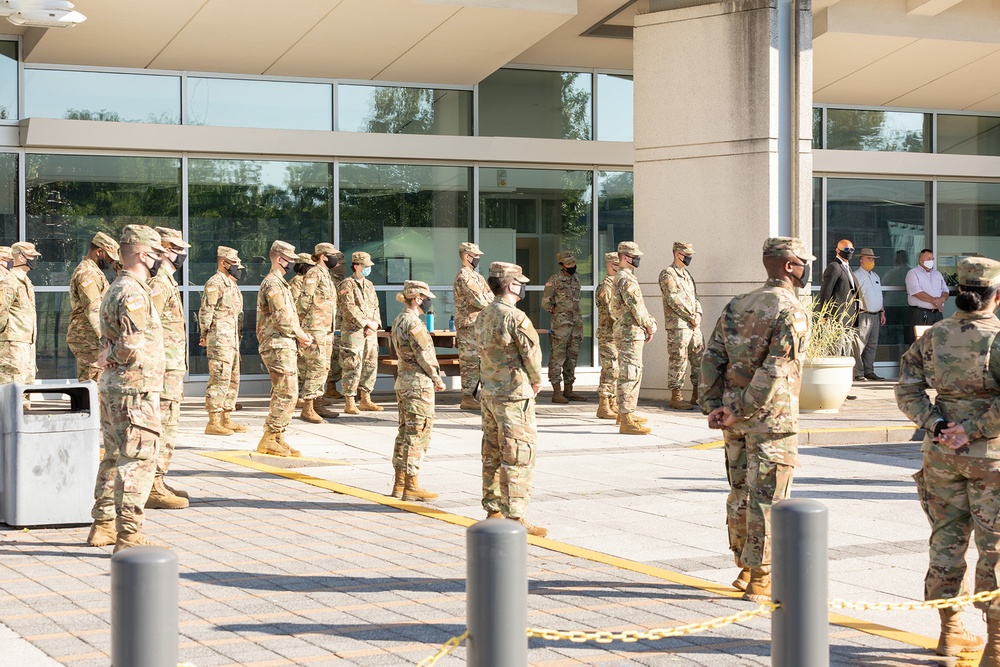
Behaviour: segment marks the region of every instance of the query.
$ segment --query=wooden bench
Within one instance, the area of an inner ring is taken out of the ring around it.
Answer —
[[[459,360],[458,355],[437,355],[438,363],[443,375],[451,377],[460,375]],[[378,358],[378,372],[382,374],[396,376],[398,371],[399,360],[394,356],[383,355]]]

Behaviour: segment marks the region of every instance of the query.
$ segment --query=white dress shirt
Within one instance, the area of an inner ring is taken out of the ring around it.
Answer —
[[[923,292],[935,298],[947,294],[949,290],[941,273],[935,269],[928,271],[919,266],[910,269],[906,276],[905,282],[908,296],[908,305],[931,310],[937,310],[934,304],[917,298],[915,294]]]
[[[876,314],[883,310],[883,298],[880,279],[876,272],[860,268],[854,271],[854,276],[859,287],[864,308],[867,312]]]

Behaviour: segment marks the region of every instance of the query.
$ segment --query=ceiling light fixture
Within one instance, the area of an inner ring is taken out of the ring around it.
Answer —
[[[66,0],[0,0],[0,16],[5,16],[9,22],[15,25],[29,27],[56,28],[72,27],[86,20],[84,15],[74,10],[74,4]]]

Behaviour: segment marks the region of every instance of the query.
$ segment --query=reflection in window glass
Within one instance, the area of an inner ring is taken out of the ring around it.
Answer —
[[[273,240],[280,239],[294,245],[297,251],[312,251],[317,243],[331,241],[333,236],[332,199],[333,194],[332,165],[328,163],[207,159],[190,159],[189,164],[189,187],[190,281],[192,285],[203,285],[216,270],[218,245],[236,248],[247,269],[243,285],[258,285],[270,269],[269,250]]]
[[[69,292],[42,292],[36,291],[35,295],[38,329],[36,345],[37,379],[77,378],[75,359],[65,342],[71,313]],[[34,281],[35,271],[31,271],[31,276]]]
[[[588,73],[500,69],[479,84],[480,135],[591,140],[592,76]]]
[[[329,84],[217,78],[187,77],[188,106],[187,123],[193,125],[225,126],[234,127],[312,130],[332,130],[332,88]]]
[[[405,87],[353,85],[342,84],[338,87],[337,130],[357,132],[468,136],[472,134],[472,91]]]
[[[180,120],[180,77],[113,73],[25,69],[25,117],[36,117],[102,121],[165,124],[178,124]]]
[[[607,74],[597,74],[598,88],[597,140],[633,142],[633,79],[632,75]]]
[[[973,155],[1000,156],[1000,117],[939,114],[937,118],[937,152],[942,153]]]
[[[840,150],[886,151],[899,152],[931,152],[930,133],[930,114],[911,112],[905,112],[846,109],[831,109],[827,110],[827,127],[826,148]]]
[[[13,41],[0,41],[0,120],[16,120],[18,116],[18,75],[17,42]]]
[[[256,335],[256,311],[257,291],[242,291],[244,301],[242,338],[240,347],[241,359],[241,376],[267,374],[260,357]],[[187,295],[190,304],[188,337],[189,341],[189,374],[207,376],[209,372],[205,347],[199,345],[198,311],[200,307],[202,294],[201,290],[191,290]]]
[[[937,195],[937,247],[936,266],[945,277],[949,285],[957,284],[957,263],[963,256],[980,255],[996,259],[1000,257],[1000,183],[955,182],[939,181]]]
[[[17,153],[0,153],[0,245],[9,246],[18,240],[18,183],[17,172],[18,164]]]
[[[68,285],[72,272],[89,247],[96,232],[104,232],[116,240],[126,224],[141,224],[181,229],[181,178],[179,158],[27,154],[26,159],[26,240],[35,243],[42,255],[30,278],[37,285]]]
[[[823,199],[822,194],[822,178],[813,178],[813,193],[812,230],[812,254],[819,259],[812,263],[811,281],[814,288],[818,288],[825,268],[822,258],[824,257],[823,249],[822,216]]]
[[[632,172],[603,172],[599,173],[598,198],[598,248],[595,254],[595,262],[598,266],[598,282],[606,276],[606,269],[603,259],[604,253],[616,251],[619,242],[634,240],[634,180]]]
[[[471,218],[471,170],[466,167],[346,163],[340,165],[340,248],[347,256],[356,251],[367,251],[375,262],[369,279],[376,284],[399,284],[408,279],[422,280],[431,285],[451,285],[459,268],[458,245],[470,240]]]
[[[812,149],[823,149],[823,124],[822,120],[823,116],[823,112],[821,108],[813,108],[812,145]]]

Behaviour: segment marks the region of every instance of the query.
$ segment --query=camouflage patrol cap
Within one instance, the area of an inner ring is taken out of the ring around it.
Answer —
[[[374,262],[371,260],[369,253],[361,251],[357,251],[352,254],[352,264],[360,265],[364,267],[373,266]]]
[[[243,264],[239,258],[237,250],[224,246],[218,246],[217,253],[217,257],[224,259],[234,264],[239,268],[243,268]]]
[[[144,225],[127,225],[123,230],[119,240],[120,246],[147,246],[158,252],[165,252],[160,235],[151,227]]]
[[[576,265],[576,259],[572,252],[568,251],[561,251],[556,254],[556,259],[558,264],[569,267]]]
[[[520,266],[516,264],[504,262],[493,262],[490,266],[490,270],[489,277],[494,278],[512,278],[522,283],[527,283],[531,281],[524,275]]]
[[[0,260],[12,260],[13,258],[12,249],[8,246],[0,246]]]
[[[183,240],[183,236],[180,230],[164,227],[156,227],[155,231],[160,234],[162,242],[178,248],[188,248],[192,246]]]
[[[315,266],[317,263],[312,257],[309,253],[304,252],[302,253],[298,253],[296,257],[296,262],[304,264],[311,266]]]
[[[675,241],[673,245],[673,252],[680,252],[685,255],[690,256],[694,254],[693,245],[690,243]]]
[[[958,280],[960,285],[970,287],[988,287],[1000,284],[1000,262],[984,257],[968,257],[960,260],[958,264]]]
[[[816,257],[811,254],[806,248],[805,244],[799,239],[795,237],[771,237],[766,240],[763,246],[763,257],[794,257],[806,262],[815,261]]]
[[[402,295],[404,299],[414,297],[420,295],[430,298],[436,298],[434,294],[430,291],[428,284],[424,282],[415,280],[405,280]]]
[[[36,249],[33,243],[23,242],[18,242],[11,245],[12,257],[16,257],[19,254],[30,258],[39,257],[42,255]]]
[[[270,253],[276,253],[290,260],[296,260],[297,256],[293,245],[280,240],[275,240],[270,248]]]
[[[328,242],[321,242],[315,246],[313,255],[317,255],[324,254],[332,256],[339,254],[339,252],[333,244]]]
[[[120,261],[119,245],[116,241],[106,234],[102,232],[97,232],[91,241],[92,245],[96,246],[104,250],[113,261]]]
[[[604,254],[604,259],[605,263],[609,263],[617,265],[619,260],[619,256],[617,252],[608,252]]]
[[[464,242],[460,244],[459,253],[467,253],[479,256],[485,255],[482,251],[477,244],[469,242]]]
[[[641,257],[643,254],[636,243],[632,241],[623,241],[618,244],[617,252],[620,254],[626,254],[635,257]]]

